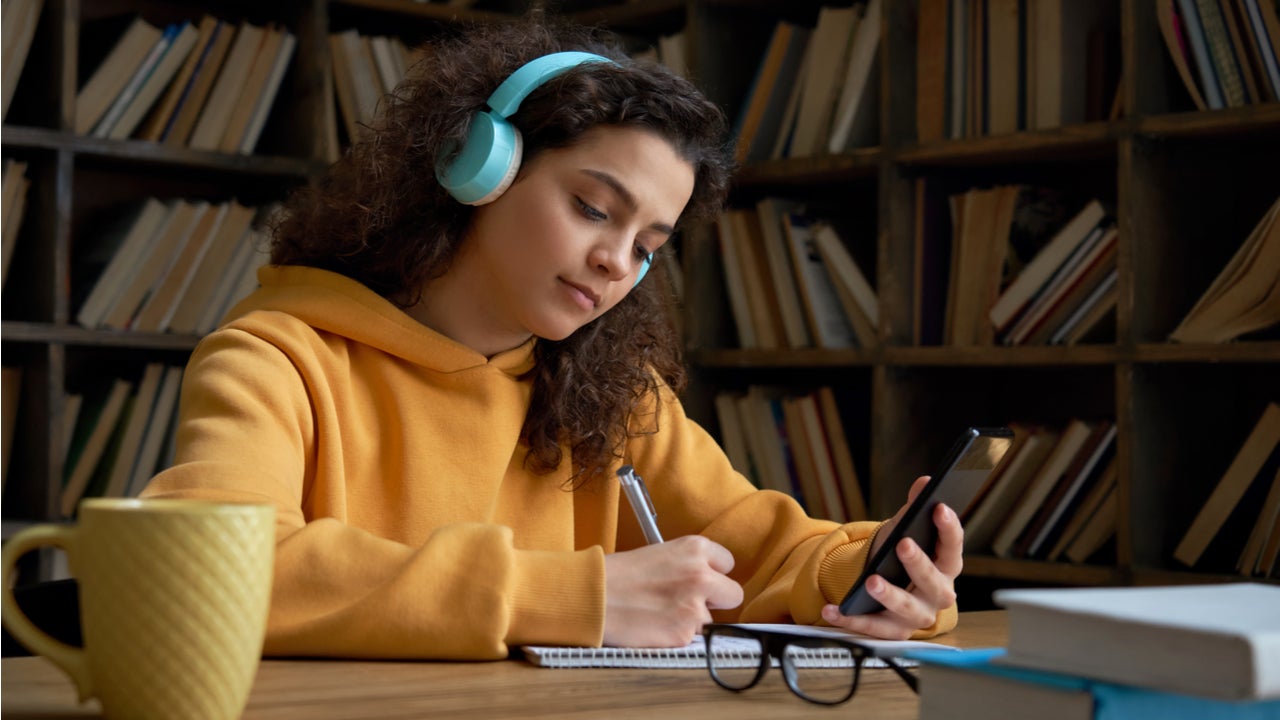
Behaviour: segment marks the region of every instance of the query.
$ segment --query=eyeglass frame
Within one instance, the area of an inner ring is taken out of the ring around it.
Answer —
[[[757,685],[776,659],[788,689],[799,698],[815,704],[833,706],[847,702],[856,694],[863,664],[868,658],[880,659],[900,677],[914,693],[918,694],[918,679],[892,657],[879,655],[874,648],[855,641],[832,637],[744,627],[734,623],[706,623],[702,630],[705,644],[708,671],[715,683],[726,690],[743,692]],[[796,668],[786,652],[786,647],[811,648],[829,647],[833,645],[848,649],[855,660],[853,678],[847,695],[837,700],[827,700],[811,697],[800,689],[796,681]],[[728,685],[717,674],[711,645],[712,637],[721,629],[729,629],[733,633],[721,633],[723,637],[739,637],[748,636],[759,642],[762,650],[756,672],[750,682],[740,687]]]

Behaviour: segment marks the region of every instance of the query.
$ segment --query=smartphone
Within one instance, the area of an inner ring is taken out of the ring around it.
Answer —
[[[938,468],[871,559],[840,604],[841,612],[846,615],[866,614],[882,610],[883,606],[869,594],[865,586],[866,580],[875,574],[900,587],[906,587],[911,580],[896,553],[897,544],[905,537],[910,537],[927,553],[932,555],[939,534],[931,516],[937,504],[944,503],[962,517],[1012,443],[1014,434],[1008,427],[972,427],[965,430],[951,448]]]

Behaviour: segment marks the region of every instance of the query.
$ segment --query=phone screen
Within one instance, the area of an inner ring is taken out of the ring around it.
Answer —
[[[866,591],[865,582],[872,574],[880,574],[886,581],[905,588],[911,580],[896,553],[896,546],[903,537],[910,537],[926,552],[932,556],[937,542],[937,529],[932,519],[935,506],[943,502],[961,517],[965,517],[971,504],[1013,442],[1013,433],[1009,428],[968,428],[956,441],[939,467],[872,558],[841,603],[841,612],[849,616],[881,611],[884,607]]]

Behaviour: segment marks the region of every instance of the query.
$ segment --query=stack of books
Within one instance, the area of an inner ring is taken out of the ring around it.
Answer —
[[[994,599],[1009,610],[1009,647],[941,653],[927,650],[908,653],[920,663],[920,720],[942,720],[1033,716],[1040,720],[1108,720],[1130,718],[1253,720],[1280,716],[1280,587],[1244,583],[1201,586],[998,590]]]

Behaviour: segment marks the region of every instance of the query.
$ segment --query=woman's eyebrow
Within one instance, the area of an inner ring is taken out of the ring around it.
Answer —
[[[638,204],[633,193],[628,189],[614,176],[606,172],[593,169],[583,169],[581,172],[603,183],[612,189],[633,212],[638,209]],[[658,222],[650,225],[650,228],[667,235],[672,235],[675,231],[674,225]]]

